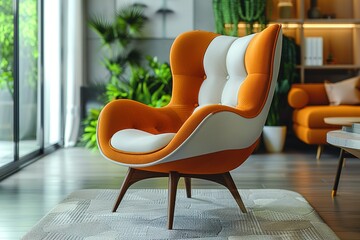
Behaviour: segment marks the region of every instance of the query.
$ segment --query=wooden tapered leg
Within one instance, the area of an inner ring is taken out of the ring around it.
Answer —
[[[140,170],[132,168],[129,168],[126,176],[121,186],[119,194],[112,210],[112,212],[116,212],[116,211],[124,196],[128,188],[133,184],[141,180],[158,177],[167,177],[168,175],[164,173],[152,172]]]
[[[231,193],[238,205],[240,209],[243,213],[246,213],[247,211],[239,193],[235,184],[229,172],[225,172],[227,173],[213,174],[181,174],[181,176],[186,177],[196,178],[203,179],[215,182],[220,184],[226,187]]]
[[[344,151],[341,147],[339,158],[338,166],[336,175],[333,188],[332,193],[332,197],[335,197],[337,193],[337,190],[339,182],[342,169],[343,165],[344,157]]]
[[[127,190],[132,184],[132,176],[135,170],[133,168],[129,168],[126,176],[124,180],[120,189],[120,191],[116,201],[113,207],[112,212],[116,212],[117,209],[125,194]]]
[[[166,173],[152,172],[130,168],[129,168],[128,172],[121,187],[117,200],[113,208],[113,212],[116,211],[125,194],[127,190],[130,186],[138,181],[145,179],[157,177],[169,177],[168,196],[168,229],[172,229],[173,227],[174,214],[178,182],[180,177],[184,177],[186,189],[187,197],[191,198],[191,178],[196,178],[208,180],[218,183],[224,186],[229,190],[243,213],[247,212],[239,193],[233,180],[229,172],[218,174],[183,174],[176,172],[170,172],[168,176]]]
[[[184,177],[185,182],[186,194],[187,198],[191,198],[191,178],[189,177]]]
[[[229,190],[237,203],[239,207],[243,213],[247,213],[247,211],[239,193],[235,184],[229,172],[226,173],[225,172],[223,176],[226,184],[226,186]]]
[[[317,150],[316,159],[319,160],[323,151],[323,145],[318,145]]]
[[[168,194],[168,228],[170,231],[173,227],[173,222],[175,206],[176,196],[178,182],[180,177],[178,173],[176,172],[170,172],[169,175]]]

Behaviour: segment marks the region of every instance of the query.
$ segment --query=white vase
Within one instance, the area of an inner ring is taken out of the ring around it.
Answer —
[[[274,153],[281,152],[283,149],[285,141],[286,135],[286,126],[264,126],[263,131],[263,138],[265,146],[268,152]]]

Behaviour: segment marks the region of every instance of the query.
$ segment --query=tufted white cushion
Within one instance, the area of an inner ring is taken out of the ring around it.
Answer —
[[[248,46],[251,40],[255,35],[254,34],[239,38],[235,41],[233,43],[230,47],[227,53],[226,62],[227,71],[229,76],[227,81],[222,91],[221,104],[229,106],[236,107],[238,100],[238,93],[241,86],[248,74],[245,67],[245,53]]]
[[[155,151],[160,149],[166,146],[171,140],[174,137],[175,133],[152,134],[147,132],[136,129],[125,129],[117,132],[113,135],[110,142],[112,147],[119,150],[124,152],[139,153],[147,153]]]
[[[201,86],[198,99],[200,107],[211,104],[219,104],[236,107],[237,103],[237,95],[242,82],[243,82],[247,75],[244,62],[245,53],[249,43],[255,34],[239,38],[226,36],[218,36],[211,42],[206,51],[204,57],[204,69],[206,74],[206,78]]]
[[[224,36],[219,36],[214,39],[210,44],[207,49],[204,56],[204,69],[206,74],[206,78],[202,84],[199,93],[198,101],[199,101],[199,107],[211,104],[221,104],[221,99],[222,89],[224,88],[228,75],[226,64],[226,54],[231,45],[237,38]]]

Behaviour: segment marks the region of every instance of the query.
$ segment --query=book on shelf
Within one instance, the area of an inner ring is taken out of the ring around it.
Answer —
[[[304,48],[305,46],[304,57],[304,61],[305,65],[310,66],[319,66],[323,65],[323,38],[321,37],[305,37]]]

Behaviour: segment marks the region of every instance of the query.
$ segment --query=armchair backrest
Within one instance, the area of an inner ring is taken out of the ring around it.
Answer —
[[[274,64],[279,64],[279,61],[273,60],[275,54],[281,54],[274,52],[278,45],[281,46],[281,39],[276,41],[281,29],[279,25],[274,25],[269,27],[260,33],[250,35],[238,38],[236,37],[224,36],[202,31],[196,31],[185,33],[176,39],[171,50],[170,60],[174,78],[173,98],[171,104],[189,105],[193,107],[201,107],[212,104],[220,104],[240,109],[249,117],[254,117],[258,115],[264,106],[267,99],[273,75]]]

